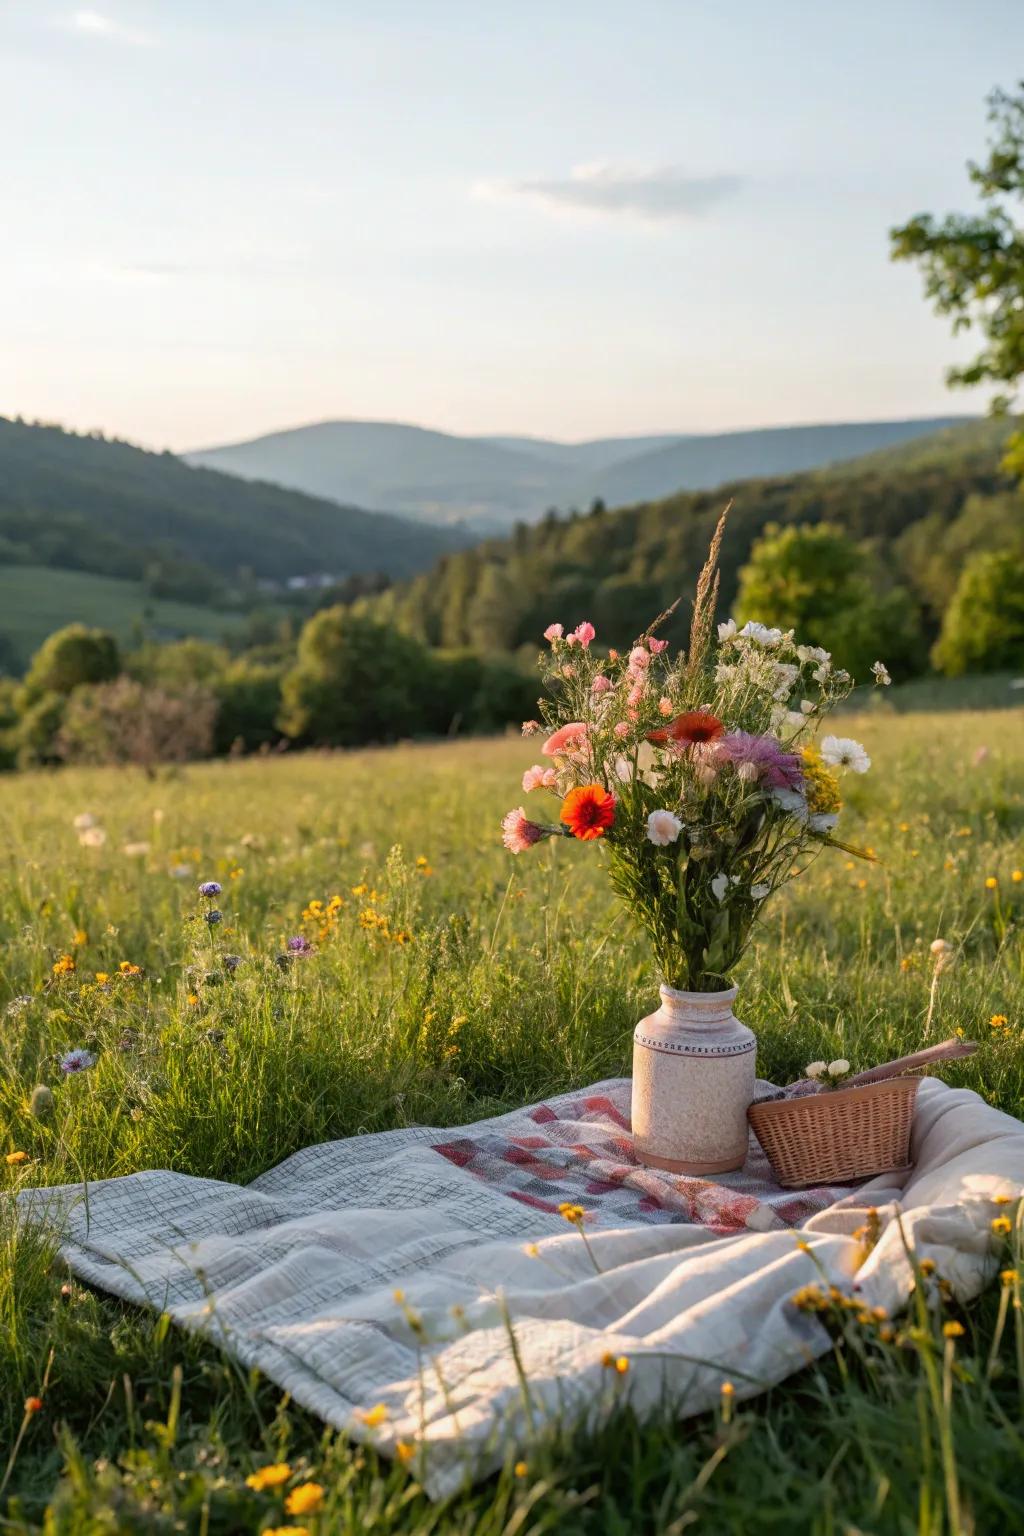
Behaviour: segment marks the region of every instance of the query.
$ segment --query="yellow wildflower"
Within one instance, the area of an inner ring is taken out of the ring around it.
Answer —
[[[1021,883],[1024,879],[1024,871],[1017,869],[1013,869],[1011,876],[1011,880],[1015,883]]]
[[[930,1276],[935,1272],[936,1266],[935,1261],[929,1258],[925,1258],[920,1261],[919,1268],[921,1274],[926,1277]]]
[[[735,1387],[731,1381],[724,1381],[720,1387],[720,1393],[723,1398],[731,1398],[735,1393]]]
[[[808,810],[813,814],[836,814],[842,809],[842,803],[838,778],[826,764],[817,749],[805,746],[802,750],[803,766],[803,781]]]
[[[5,1161],[8,1166],[16,1166],[24,1163],[28,1161],[29,1155],[25,1150],[16,1150],[6,1155]]]
[[[88,936],[85,930],[80,928],[75,930],[72,943],[76,947],[82,947],[88,944]]]
[[[989,875],[985,880],[985,888],[989,890],[994,890],[998,888],[998,881],[997,877]]]
[[[286,1525],[268,1528],[262,1532],[262,1536],[310,1536],[309,1529],[305,1526]]]
[[[74,973],[76,969],[76,963],[73,957],[68,954],[62,954],[54,963],[52,967],[52,973],[55,977]]]
[[[1005,1217],[997,1217],[992,1220],[991,1225],[991,1229],[994,1234],[998,1236],[1008,1236],[1012,1229],[1012,1224],[1009,1218]]]
[[[517,1478],[524,1478],[528,1472],[528,1464],[523,1460],[515,1462],[514,1473]]]
[[[615,1361],[615,1369],[618,1375],[625,1375],[629,1369],[629,1359],[625,1356],[618,1356]]]
[[[576,1226],[581,1225],[585,1217],[584,1207],[570,1202],[561,1202],[558,1207],[558,1213],[569,1223]]]
[[[996,1029],[1000,1029],[1005,1028],[1008,1024],[1008,1017],[1004,1014],[993,1014],[990,1018],[989,1023],[991,1028]]]
[[[138,965],[123,959],[119,964],[119,971],[122,976],[129,977],[134,977],[140,975],[142,968]]]
[[[290,1492],[285,1501],[285,1509],[288,1514],[295,1515],[316,1514],[323,1507],[324,1491],[322,1485],[311,1481],[298,1486]]]
[[[415,1455],[415,1447],[411,1442],[400,1439],[395,1446],[395,1453],[400,1462],[404,1464],[408,1463]]]
[[[367,1426],[373,1428],[378,1427],[387,1421],[389,1414],[387,1406],[383,1403],[378,1403],[368,1410],[362,1411],[358,1415]]]
[[[269,1464],[245,1478],[246,1485],[255,1491],[261,1492],[278,1487],[289,1479],[292,1474],[290,1465],[286,1463]]]
[[[999,1194],[993,1197],[993,1202],[997,1205],[1005,1205],[1013,1203],[1014,1197],[1006,1194]]]
[[[109,973],[100,971],[95,973],[95,980],[99,985],[103,985],[109,982],[110,978]]]
[[[198,994],[192,992],[187,995],[187,1004],[192,1007],[198,1006],[200,1001]]]
[[[947,1321],[943,1327],[943,1334],[945,1338],[950,1339],[964,1336],[965,1330],[962,1324],[956,1321]]]
[[[999,1278],[1004,1285],[1012,1285],[1017,1278],[1017,1271],[1011,1267],[1000,1271]]]

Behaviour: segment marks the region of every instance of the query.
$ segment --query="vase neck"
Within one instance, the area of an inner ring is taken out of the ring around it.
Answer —
[[[662,985],[660,991],[663,1012],[679,1022],[698,1027],[704,1025],[711,1026],[727,1022],[733,1018],[732,1005],[737,995],[737,988],[733,987],[715,992],[688,992]]]

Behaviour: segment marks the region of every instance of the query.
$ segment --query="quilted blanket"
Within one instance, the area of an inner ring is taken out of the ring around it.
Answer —
[[[915,1117],[912,1172],[845,1189],[779,1190],[754,1139],[744,1170],[710,1180],[654,1172],[637,1164],[629,1132],[630,1083],[620,1078],[456,1130],[417,1127],[307,1147],[244,1187],[158,1169],[93,1184],[27,1191],[22,1198],[28,1218],[57,1227],[68,1265],[86,1282],[170,1316],[261,1371],[330,1424],[411,1460],[431,1495],[442,1496],[513,1455],[548,1416],[594,1417],[625,1393],[641,1414],[672,1400],[682,1416],[713,1406],[727,1378],[742,1399],[786,1377],[829,1348],[824,1328],[790,1302],[797,1288],[824,1276],[892,1313],[905,1302],[914,1281],[896,1222],[964,1300],[979,1290],[997,1263],[990,1234],[993,1197],[1024,1190],[1024,1125],[984,1104],[975,1094],[924,1080]],[[869,1255],[855,1235],[871,1205],[881,1213],[882,1237]],[[558,1211],[563,1202],[583,1207],[582,1236]],[[608,1359],[629,1362],[620,1375]]]

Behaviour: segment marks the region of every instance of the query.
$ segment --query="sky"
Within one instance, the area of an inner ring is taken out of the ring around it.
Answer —
[[[917,212],[972,208],[964,163],[985,151],[985,96],[1024,59],[1024,7],[1016,0],[835,0],[729,0],[466,0],[95,0],[96,9],[37,0],[0,1],[0,413],[106,431],[156,448],[197,448],[330,417],[398,420],[460,433],[525,433],[569,439],[984,410],[986,397],[945,389],[944,370],[971,348],[927,307],[916,268],[888,261],[887,229]]]

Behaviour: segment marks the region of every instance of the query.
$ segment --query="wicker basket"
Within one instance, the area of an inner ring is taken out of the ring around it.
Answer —
[[[781,1186],[790,1188],[853,1182],[908,1167],[912,1120],[919,1077],[902,1076],[844,1089],[829,1090],[789,1099],[751,1105],[747,1116]]]

